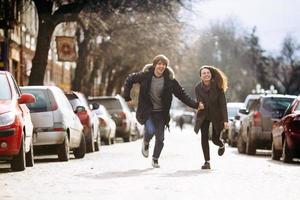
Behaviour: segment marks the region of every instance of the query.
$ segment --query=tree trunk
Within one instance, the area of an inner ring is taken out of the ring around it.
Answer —
[[[79,45],[78,52],[78,56],[77,65],[75,71],[74,78],[72,82],[72,86],[71,89],[75,91],[81,91],[82,87],[82,82],[87,72],[87,62],[88,48],[87,48],[89,41],[89,37],[86,36],[86,33],[85,36],[84,40],[80,43],[78,43]]]
[[[39,28],[37,40],[37,44],[35,53],[34,57],[32,61],[32,67],[29,79],[29,85],[43,85],[44,83],[44,77],[47,65],[48,58],[48,54],[50,47],[50,43],[53,32],[55,27],[51,21],[47,20],[39,20]]]

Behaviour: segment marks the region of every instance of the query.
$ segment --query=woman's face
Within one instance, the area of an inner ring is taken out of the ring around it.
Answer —
[[[156,65],[155,68],[155,72],[154,70],[155,75],[159,77],[162,76],[166,68],[166,66],[163,62],[159,61]]]
[[[203,68],[201,71],[200,77],[202,81],[207,82],[205,81],[210,81],[212,77],[210,70],[206,68]]]

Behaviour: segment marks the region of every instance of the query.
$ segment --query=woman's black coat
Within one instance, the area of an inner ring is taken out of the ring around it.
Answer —
[[[151,65],[146,65],[143,70],[137,73],[133,73],[129,75],[125,81],[124,85],[124,89],[123,96],[126,101],[131,101],[130,92],[133,84],[138,83],[140,84],[140,88],[139,92],[137,112],[136,113],[136,117],[140,124],[144,124],[149,117],[153,109],[153,107],[150,96],[150,90],[152,78],[154,74],[154,67]],[[170,119],[170,115],[169,113],[171,105],[172,99],[172,94],[173,94],[184,103],[189,106],[193,108],[198,108],[198,103],[189,97],[174,77],[174,73],[171,68],[167,67],[163,75],[164,77],[164,83],[163,90],[161,96],[163,106],[163,110],[165,125],[168,125]]]
[[[198,110],[194,130],[197,134],[201,127],[204,120],[208,117],[208,113],[213,126],[218,133],[224,128],[224,122],[227,122],[228,120],[226,101],[225,95],[223,91],[217,87],[216,83],[214,82],[211,83],[211,85],[208,95],[207,92],[206,92],[202,82],[199,82],[195,88],[196,98],[197,96],[197,101],[202,102],[204,105],[204,110]]]

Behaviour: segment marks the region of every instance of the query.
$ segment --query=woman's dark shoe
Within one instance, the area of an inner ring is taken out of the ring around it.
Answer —
[[[158,159],[152,159],[152,166],[155,168],[160,168],[160,165],[158,163]]]
[[[224,154],[225,150],[225,146],[224,143],[222,147],[219,147],[218,151],[218,155],[221,156]]]
[[[211,169],[210,166],[210,164],[207,160],[201,168],[202,169]]]

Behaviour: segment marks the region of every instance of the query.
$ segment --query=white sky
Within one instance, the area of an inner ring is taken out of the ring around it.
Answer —
[[[211,20],[221,20],[230,17],[236,17],[241,25],[250,31],[255,25],[257,28],[257,34],[259,37],[262,48],[270,52],[275,53],[279,51],[282,42],[285,36],[289,34],[296,38],[299,43],[300,41],[300,0],[203,0],[195,0],[192,9],[195,10],[198,16],[187,15],[193,19],[189,22],[198,27],[206,26]]]

